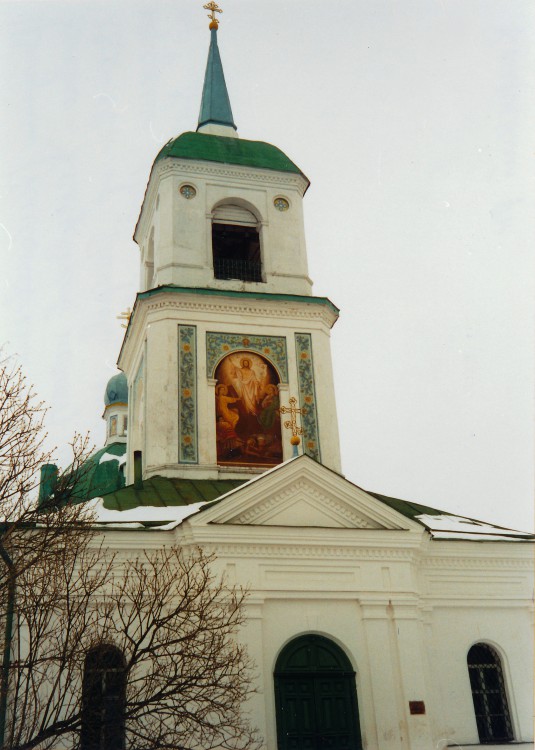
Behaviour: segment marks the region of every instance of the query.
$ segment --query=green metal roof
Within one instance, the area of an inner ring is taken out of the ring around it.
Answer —
[[[51,464],[43,465],[41,472],[41,482],[39,490],[39,503],[42,504],[52,498],[61,503],[62,499],[62,493],[66,492],[64,500],[76,504],[120,489],[126,484],[122,467],[126,450],[126,444],[117,442],[108,445],[96,451],[91,455],[78,467],[70,466],[58,480],[57,467]]]
[[[234,122],[217,41],[217,28],[211,28],[211,38],[203,88],[198,127],[212,123],[229,126],[236,129]]]
[[[108,510],[124,511],[140,507],[157,507],[180,506],[206,501],[212,501],[244,483],[244,480],[192,480],[177,478],[169,478],[156,475],[143,481],[143,489],[136,489],[133,484],[107,494],[103,498],[103,506]]]
[[[417,517],[419,515],[454,515],[445,511],[419,504],[414,502],[386,496],[368,490],[364,490],[369,494],[403,515],[409,518],[421,523]]]
[[[114,443],[100,449],[90,456],[80,469],[80,481],[76,488],[76,496],[82,500],[88,500],[119,489],[125,485],[124,473],[120,470],[120,459],[126,454],[126,443]],[[116,460],[108,456],[117,456]]]
[[[300,174],[309,182],[301,170],[278,148],[268,143],[260,141],[251,141],[238,138],[219,136],[204,133],[186,132],[167,143],[156,156],[155,163],[161,159],[169,157],[239,165],[244,166]]]

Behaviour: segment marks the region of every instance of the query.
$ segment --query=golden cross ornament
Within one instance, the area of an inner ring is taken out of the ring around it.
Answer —
[[[212,0],[203,6],[203,8],[211,12],[207,15],[211,20],[210,29],[214,28],[217,29],[219,23],[215,15],[217,13],[222,13],[223,11],[219,7],[215,1]]]
[[[297,425],[297,421],[296,418],[297,414],[304,414],[305,410],[301,408],[297,408],[297,399],[293,396],[289,398],[290,407],[282,406],[280,408],[281,413],[290,414],[290,419],[284,422],[284,427],[292,430],[291,445],[297,446],[300,442],[299,435],[303,435],[303,429]]]
[[[125,321],[127,322],[121,324],[122,327],[126,329],[128,326],[129,321],[132,313],[131,309],[128,307],[125,311],[121,312],[120,315],[116,316],[116,319]]]

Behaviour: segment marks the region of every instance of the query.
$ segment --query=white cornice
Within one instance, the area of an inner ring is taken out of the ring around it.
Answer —
[[[470,556],[466,555],[462,556],[425,557],[421,560],[423,569],[428,568],[433,570],[438,569],[449,570],[453,569],[470,571],[471,570],[485,570],[493,568],[498,569],[520,570],[533,571],[533,550],[525,549],[526,554],[521,557],[517,557],[514,553],[516,549],[508,556],[502,556],[488,555],[482,550],[480,555],[474,554]]]
[[[220,558],[250,558],[257,561],[262,558],[277,559],[309,559],[402,561],[410,562],[414,553],[413,549],[373,546],[369,547],[357,546],[341,546],[335,543],[314,545],[308,544],[299,544],[299,534],[295,534],[295,542],[287,544],[274,543],[272,544],[227,542],[223,539],[207,541],[202,541],[203,550],[214,552]],[[195,542],[202,542],[195,534]]]
[[[320,305],[309,302],[304,298],[302,303],[288,302],[276,298],[263,300],[247,298],[217,297],[212,298],[193,294],[185,299],[187,292],[151,298],[140,300],[140,304],[146,305],[148,313],[163,310],[177,310],[181,312],[190,311],[194,313],[206,313],[211,316],[229,313],[241,317],[258,315],[265,319],[266,315],[277,320],[285,319],[310,321],[314,320],[326,324],[330,329],[338,317],[325,305]]]
[[[256,315],[262,322],[295,331],[301,324],[308,328],[317,327],[331,329],[337,319],[337,315],[329,305],[315,303],[305,297],[300,301],[286,301],[275,295],[264,299],[252,297],[232,296],[227,297],[217,293],[213,296],[196,294],[193,288],[190,295],[188,291],[178,292],[161,292],[148,297],[137,299],[119,356],[118,365],[120,369],[127,370],[130,360],[135,354],[145,336],[146,327],[152,322],[176,317],[177,322],[203,322],[216,325],[216,321],[222,322],[223,316],[229,316],[228,323],[235,320],[239,322],[239,330],[245,333],[250,324],[258,332],[258,321],[252,321]]]

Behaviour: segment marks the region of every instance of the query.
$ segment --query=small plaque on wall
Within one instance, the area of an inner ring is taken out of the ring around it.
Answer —
[[[426,713],[425,709],[425,705],[424,701],[409,701],[410,715],[422,715]]]

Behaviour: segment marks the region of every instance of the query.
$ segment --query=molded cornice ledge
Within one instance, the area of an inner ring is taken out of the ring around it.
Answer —
[[[292,319],[305,321],[309,325],[313,322],[330,330],[338,318],[339,310],[328,298],[321,297],[234,291],[184,287],[166,286],[138,293],[121,348],[118,359],[118,367],[122,370],[127,370],[131,359],[137,351],[140,337],[144,337],[144,332],[150,316],[158,315],[161,310],[162,317],[168,317],[168,311],[173,310],[198,314],[204,312],[219,316],[227,314],[240,319],[242,315],[256,314],[262,318],[270,317],[284,328],[287,320]]]

